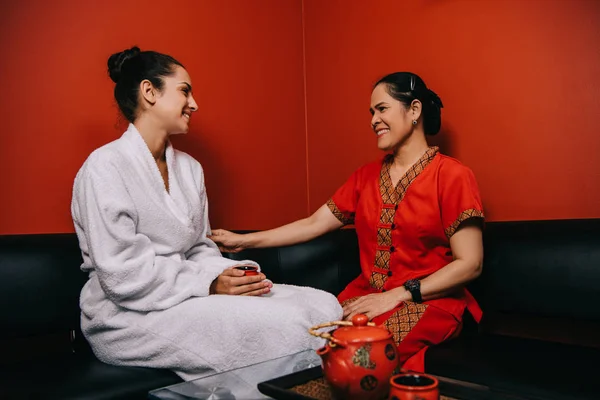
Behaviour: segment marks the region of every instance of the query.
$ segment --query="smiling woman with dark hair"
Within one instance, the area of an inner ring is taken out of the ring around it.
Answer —
[[[385,76],[375,84],[371,97],[371,126],[379,149],[389,153],[379,161],[368,164],[357,170],[334,194],[331,199],[311,216],[276,229],[244,235],[239,235],[223,230],[213,230],[213,240],[228,251],[238,251],[244,248],[288,245],[308,240],[351,223],[355,224],[359,244],[362,273],[339,294],[338,299],[343,306],[345,318],[349,319],[358,313],[364,313],[377,324],[382,324],[393,333],[403,368],[419,371],[424,370],[424,354],[429,346],[437,344],[458,333],[465,308],[469,310],[476,320],[481,319],[481,309],[464,286],[480,274],[483,256],[482,233],[483,209],[476,181],[471,170],[456,160],[439,153],[438,148],[428,146],[425,136],[437,134],[440,129],[442,101],[415,73],[399,72]]]
[[[108,61],[109,75],[115,83],[114,95],[121,111],[130,124],[122,137],[94,151],[87,159],[75,178],[71,210],[84,261],[81,269],[90,273],[80,297],[82,331],[99,359],[110,364],[172,369],[185,379],[193,379],[206,372],[221,371],[263,361],[310,348],[316,349],[323,343],[307,334],[308,328],[316,324],[340,318],[343,310],[333,295],[319,290],[271,283],[261,271],[245,277],[245,271],[235,268],[241,264],[259,267],[254,261],[235,261],[224,258],[215,244],[206,235],[210,231],[207,200],[202,167],[193,157],[172,147],[168,136],[187,132],[192,115],[198,108],[192,93],[191,77],[181,64],[170,56],[134,47],[111,56]]]

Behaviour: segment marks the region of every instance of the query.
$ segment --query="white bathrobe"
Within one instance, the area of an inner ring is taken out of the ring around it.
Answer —
[[[110,364],[171,369],[188,381],[212,371],[222,371],[320,346],[323,340],[310,336],[307,331],[310,326],[341,318],[342,310],[335,297],[329,293],[311,288],[275,284],[270,294],[260,297],[219,295],[209,295],[210,283],[225,269],[241,262],[223,258],[214,242],[206,238],[209,229],[207,202],[202,168],[198,162],[186,153],[174,150],[169,143],[166,150],[169,187],[168,193],[155,162],[146,144],[135,127],[131,124],[122,137],[94,151],[85,162],[75,179],[71,210],[83,257],[82,269],[89,272],[89,279],[82,290],[80,298],[82,330],[98,359]]]

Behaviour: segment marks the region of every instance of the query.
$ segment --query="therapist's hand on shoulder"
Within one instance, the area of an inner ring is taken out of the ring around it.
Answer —
[[[215,242],[219,247],[221,251],[232,253],[236,253],[246,248],[244,241],[244,235],[235,233],[222,229],[216,229],[211,232],[213,233],[207,237]]]
[[[266,280],[266,276],[262,273],[252,276],[245,276],[243,271],[232,267],[223,271],[212,283],[210,287],[210,294],[240,295],[253,296],[259,296],[269,293],[273,285],[270,281]]]

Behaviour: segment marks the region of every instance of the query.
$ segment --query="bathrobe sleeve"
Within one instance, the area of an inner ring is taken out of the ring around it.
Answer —
[[[208,295],[211,282],[227,267],[223,265],[210,267],[208,263],[199,263],[184,257],[166,257],[157,255],[149,237],[136,231],[138,214],[118,168],[110,162],[89,162],[82,170],[75,180],[73,214],[75,223],[84,232],[88,252],[101,286],[108,297],[115,303],[124,308],[137,311],[151,311],[167,309],[191,297]],[[227,260],[231,265],[235,263],[231,260]],[[156,225],[157,230],[162,228]]]

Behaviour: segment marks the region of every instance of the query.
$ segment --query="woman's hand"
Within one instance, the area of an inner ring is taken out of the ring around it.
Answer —
[[[236,253],[246,248],[244,239],[244,235],[238,234],[222,229],[217,229],[212,231],[212,234],[208,238],[215,242],[223,252]]]
[[[251,296],[259,296],[270,292],[271,287],[274,285],[269,281],[263,281],[267,278],[263,273],[253,276],[244,276],[244,271],[232,267],[223,271],[212,283],[210,287],[210,294],[242,295]]]
[[[387,292],[371,294],[361,297],[355,301],[343,307],[343,316],[345,320],[351,320],[354,315],[359,314],[365,314],[370,320],[395,308],[403,301],[396,290],[392,290]]]

